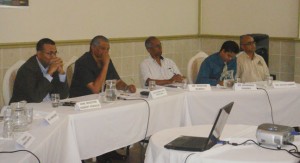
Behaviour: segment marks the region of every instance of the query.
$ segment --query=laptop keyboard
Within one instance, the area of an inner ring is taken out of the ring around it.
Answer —
[[[203,149],[207,140],[207,138],[201,137],[191,137],[183,136],[185,137],[181,137],[181,138],[174,141],[174,144],[176,144],[176,146],[187,147],[203,147]]]

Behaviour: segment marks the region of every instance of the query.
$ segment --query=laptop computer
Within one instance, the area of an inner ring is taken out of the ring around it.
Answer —
[[[231,102],[225,106],[220,109],[216,118],[213,126],[208,137],[201,137],[185,136],[181,136],[172,141],[164,146],[165,148],[170,149],[186,151],[204,151],[209,149],[215,145],[218,141],[220,137],[229,115],[233,106],[234,102]]]

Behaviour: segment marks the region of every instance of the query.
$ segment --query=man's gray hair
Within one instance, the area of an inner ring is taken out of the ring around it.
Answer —
[[[104,36],[100,35],[97,35],[99,36],[95,36],[92,40],[91,39],[90,46],[94,45],[95,46],[100,45],[98,44],[102,41],[107,42],[109,42],[109,39]]]

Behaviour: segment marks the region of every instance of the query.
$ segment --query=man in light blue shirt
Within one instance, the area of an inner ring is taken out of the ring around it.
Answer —
[[[40,40],[37,44],[36,48],[37,52],[34,56],[30,57],[20,68],[17,73],[14,85],[12,98],[11,98],[10,102],[18,102],[24,100],[28,102],[35,102],[50,101],[50,94],[55,93],[60,94],[61,99],[67,98],[68,94],[68,86],[66,80],[66,75],[63,69],[63,62],[60,58],[56,56],[57,52],[55,42],[47,38],[45,38]]]
[[[196,81],[197,84],[209,84],[213,86],[215,86],[218,84],[222,86],[223,86],[223,81],[224,79],[222,74],[226,73],[226,71],[228,71],[232,70],[235,77],[236,72],[237,64],[235,55],[239,52],[239,47],[237,43],[233,41],[227,41],[225,42],[224,42],[219,52],[213,54],[208,57],[202,62]]]

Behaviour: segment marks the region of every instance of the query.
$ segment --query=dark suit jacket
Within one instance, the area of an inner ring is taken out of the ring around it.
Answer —
[[[11,97],[10,103],[14,102],[18,102],[24,100],[28,102],[42,102],[42,101],[49,92],[49,94],[54,93],[58,93],[60,94],[60,98],[63,99],[68,97],[68,88],[67,81],[63,82],[60,82],[58,74],[58,72],[53,73],[53,80],[50,82],[44,77],[36,59],[36,55],[35,55],[31,57],[30,57],[20,68],[17,73],[17,74],[14,85],[12,99]]]

